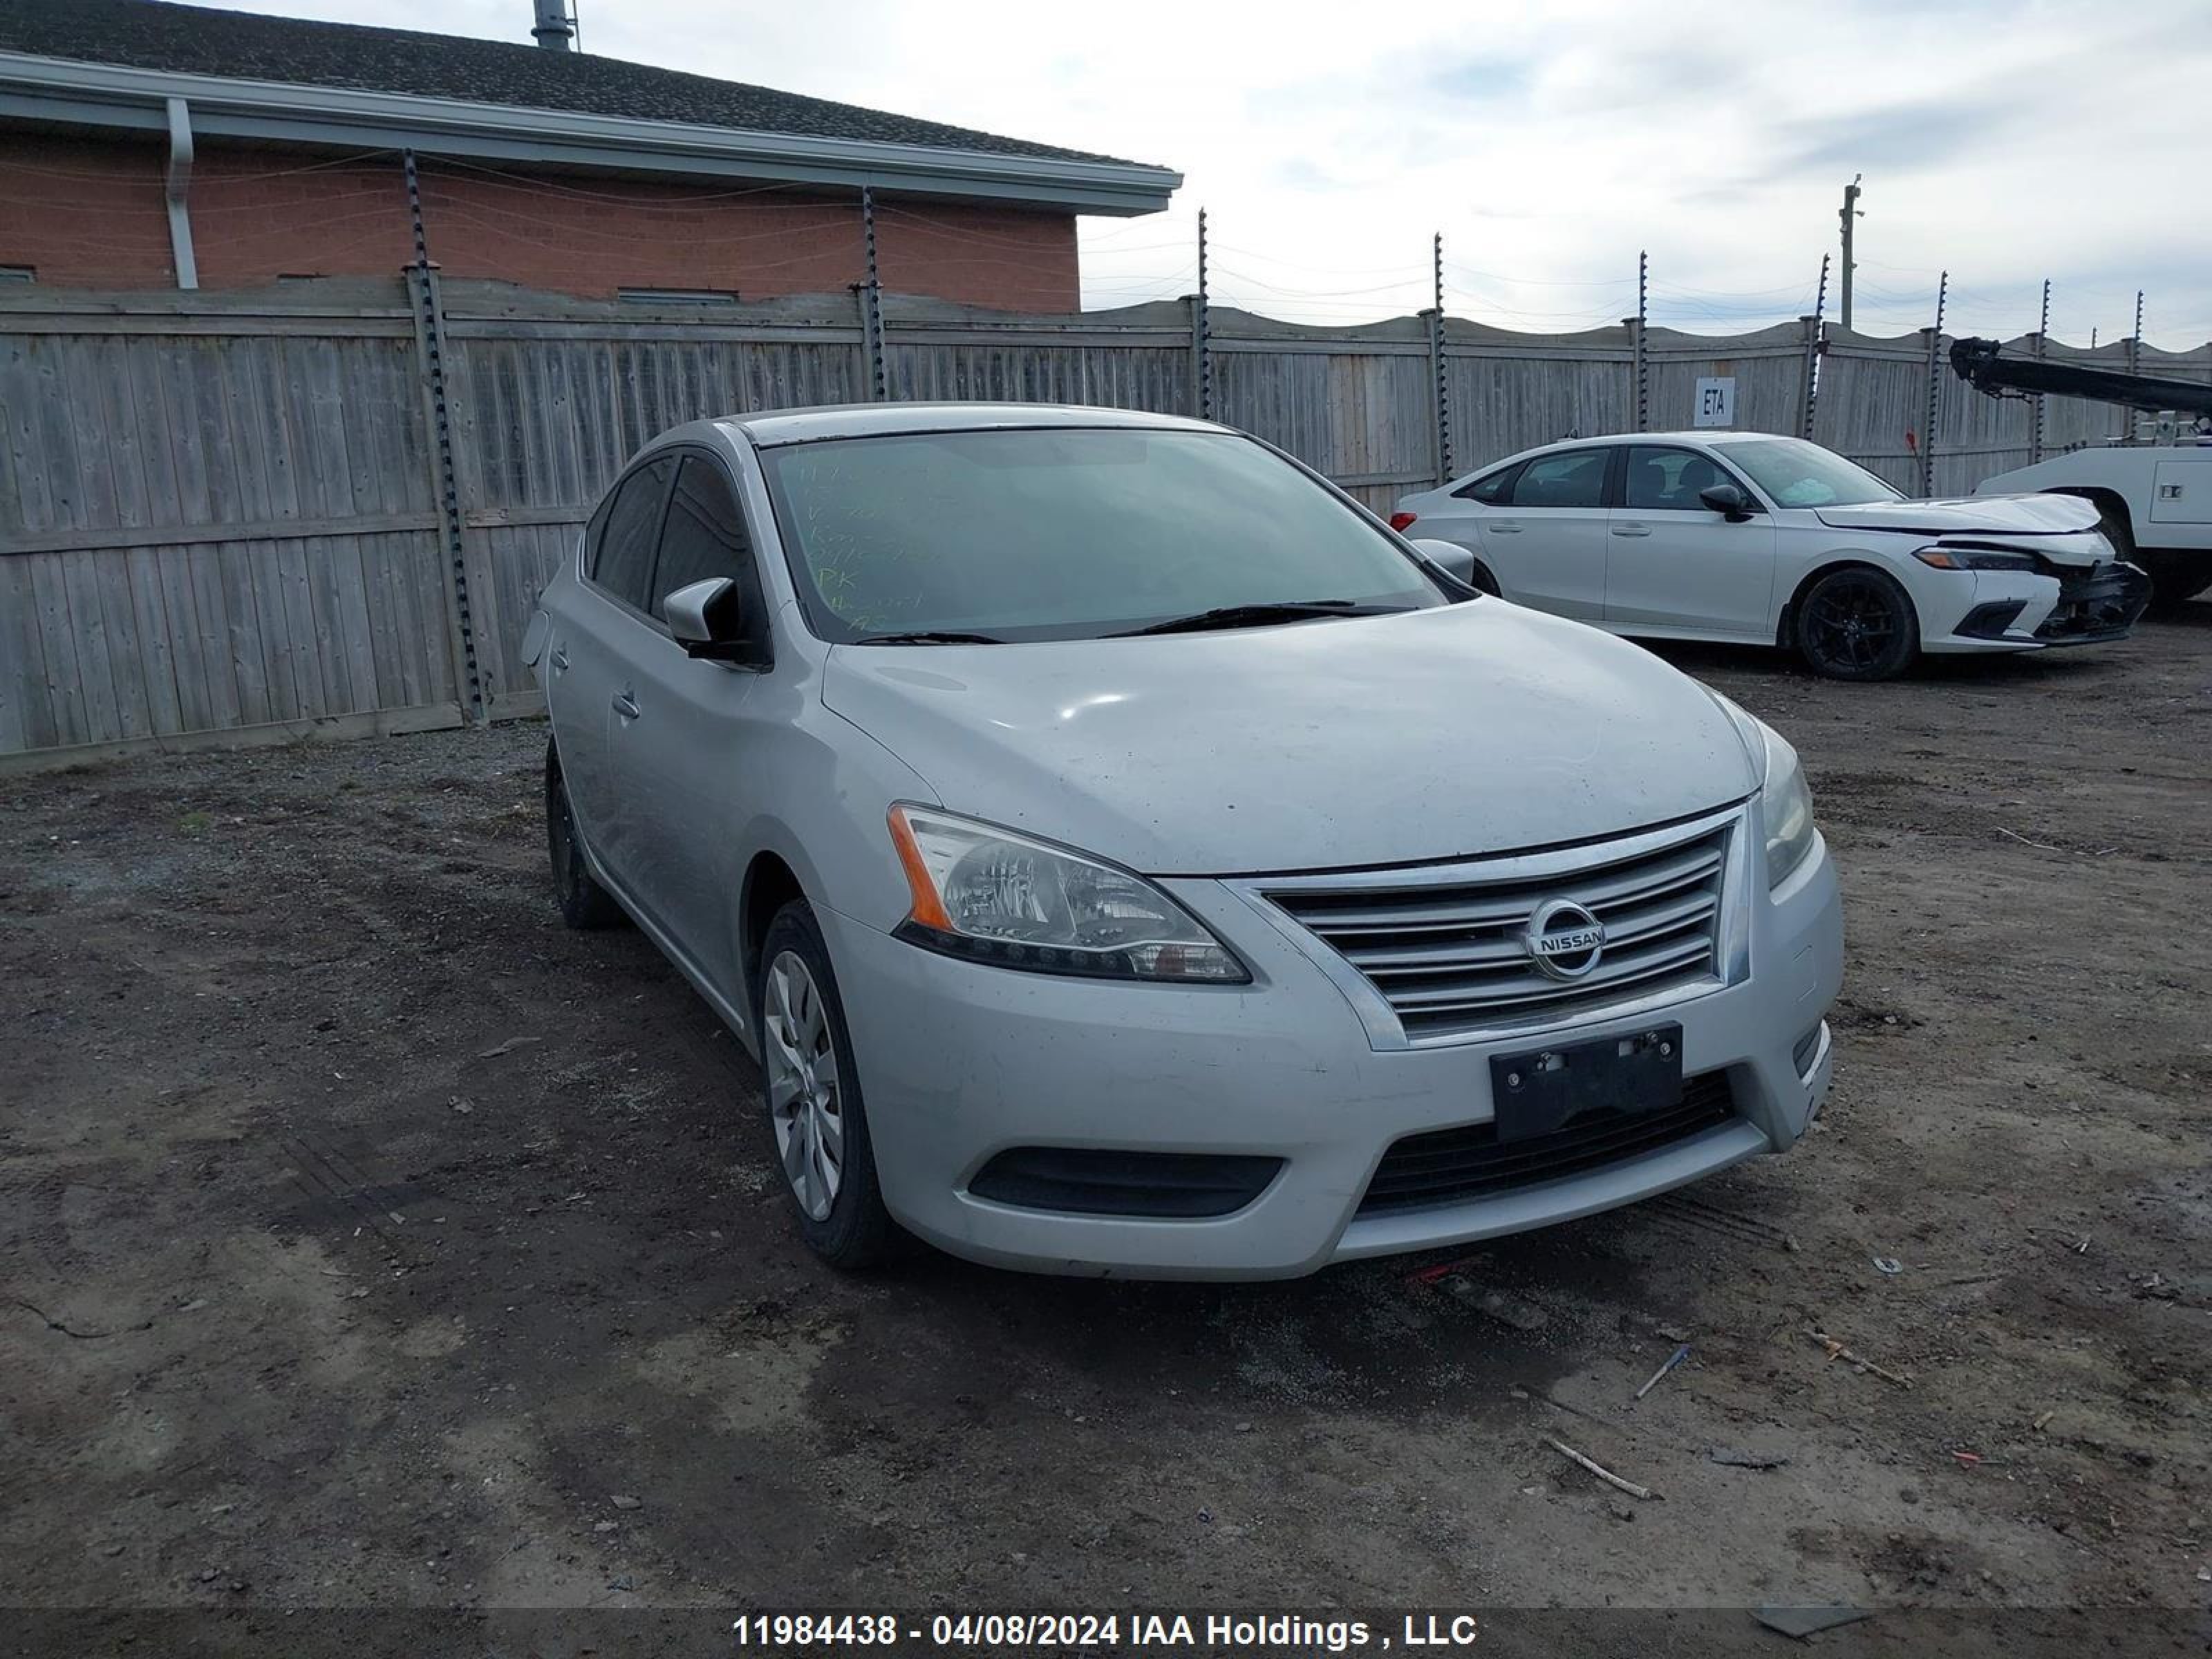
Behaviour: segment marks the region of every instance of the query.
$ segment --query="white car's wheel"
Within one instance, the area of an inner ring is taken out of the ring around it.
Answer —
[[[1908,594],[1893,577],[1872,568],[1854,566],[1833,571],[1820,578],[1804,593],[1796,608],[1794,629],[1800,653],[1816,674],[1839,680],[1871,681],[1892,678],[1910,665],[1918,650],[1918,623]]]

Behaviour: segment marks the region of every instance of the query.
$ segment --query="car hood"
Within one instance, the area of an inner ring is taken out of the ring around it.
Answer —
[[[1753,759],[1734,721],[1698,684],[1639,647],[1580,625],[1490,599],[1396,616],[1155,637],[974,647],[835,647],[822,682],[825,704],[884,744],[931,784],[945,808],[1073,845],[1150,875],[1245,874],[1446,860],[1625,832],[1740,799],[1757,787]]]
[[[2075,533],[2094,528],[2099,520],[2097,508],[2080,497],[2025,493],[2021,495],[1875,502],[1814,509],[1820,521],[1830,527],[1893,532],[1935,536],[1963,533],[2045,536]]]

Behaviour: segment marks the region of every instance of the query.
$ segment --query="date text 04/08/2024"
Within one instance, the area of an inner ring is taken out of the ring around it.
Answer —
[[[1470,1612],[1408,1613],[1395,1620],[1395,1632],[1382,1620],[1282,1613],[1109,1613],[995,1612],[988,1613],[751,1613],[734,1620],[731,1630],[739,1649],[793,1650],[812,1646],[892,1648],[902,1641],[939,1649],[1000,1649],[1203,1648],[1264,1651],[1293,1647],[1337,1653],[1398,1647],[1413,1650],[1472,1647],[1478,1638],[1479,1621]]]

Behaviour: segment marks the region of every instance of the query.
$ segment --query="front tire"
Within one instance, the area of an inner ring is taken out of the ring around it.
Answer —
[[[775,1157],[809,1248],[835,1267],[854,1272],[878,1266],[888,1253],[896,1231],[881,1196],[858,1075],[838,989],[818,923],[804,900],[786,904],[771,923],[754,977],[754,1018],[762,1050],[763,1085]]]
[[[1883,572],[1863,567],[1852,567],[1828,573],[1803,594],[1796,610],[1794,629],[1798,652],[1814,673],[1833,679],[1869,682],[1893,678],[1910,666],[1918,650],[1918,623],[1911,600],[1900,584]]]
[[[623,918],[619,905],[591,874],[578,832],[556,750],[549,739],[544,769],[544,788],[549,856],[556,900],[565,925],[574,931],[595,930],[613,927]]]

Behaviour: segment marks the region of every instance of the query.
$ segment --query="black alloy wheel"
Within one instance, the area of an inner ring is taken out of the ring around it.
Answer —
[[[1796,642],[1802,657],[1816,674],[1839,680],[1868,681],[1887,679],[1903,672],[1917,653],[1917,623],[1908,597],[1895,579],[1872,568],[1853,568],[1834,572],[1820,579],[1801,600],[1796,621]]]

